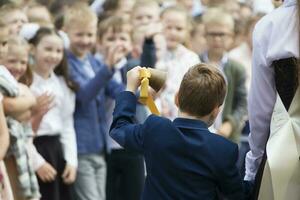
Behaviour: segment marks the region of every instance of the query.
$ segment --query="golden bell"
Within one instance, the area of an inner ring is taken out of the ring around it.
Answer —
[[[147,71],[148,69],[151,75],[149,79],[149,84],[151,87],[152,88],[157,92],[164,86],[167,76],[167,73],[163,71],[156,69],[151,68],[147,68]]]

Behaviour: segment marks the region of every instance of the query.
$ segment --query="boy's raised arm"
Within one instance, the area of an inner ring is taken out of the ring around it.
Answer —
[[[95,98],[98,94],[100,90],[105,89],[105,87],[109,84],[112,77],[114,73],[114,65],[120,60],[123,55],[118,47],[113,47],[108,50],[108,51],[106,55],[105,62],[103,63],[98,62],[95,64],[99,65],[100,69],[99,70],[92,79],[88,80],[84,78],[77,75],[78,72],[74,69],[72,67],[76,68],[76,64],[71,61],[69,63],[71,67],[70,74],[72,78],[79,86],[79,88],[77,92],[76,99],[83,103],[87,103]],[[119,84],[120,85],[113,85],[118,88],[113,90],[117,92],[118,92],[123,90],[123,86]]]
[[[110,129],[110,134],[113,139],[119,143],[122,147],[128,148],[132,150],[143,151],[145,128],[145,124],[135,124],[134,118],[136,111],[137,97],[135,96],[135,92],[139,85],[139,71],[140,67],[135,67],[127,73],[127,86],[126,91],[122,92],[116,99],[116,104],[113,115],[113,122]]]
[[[94,99],[98,94],[100,90],[104,88],[112,77],[113,73],[107,66],[103,65],[102,64],[101,68],[92,79],[88,80],[84,79],[84,78],[77,75],[75,71],[71,70],[71,76],[74,81],[79,85],[79,89],[77,92],[76,99],[83,103],[86,103]]]

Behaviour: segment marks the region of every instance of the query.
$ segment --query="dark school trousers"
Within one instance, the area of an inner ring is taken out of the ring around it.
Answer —
[[[109,154],[107,158],[107,183],[106,188],[107,196],[107,200],[140,200],[142,194],[145,178],[144,160],[142,155],[135,152],[133,152],[123,149],[115,149]]]
[[[39,186],[41,195],[42,195],[41,200],[72,200],[71,195],[71,186],[64,183],[61,177],[65,167],[66,163],[63,154],[62,145],[59,140],[59,135],[53,136],[39,136],[35,138],[33,142],[37,150],[47,162],[51,164],[55,168],[57,172],[56,178],[54,181],[45,183],[38,177]]]

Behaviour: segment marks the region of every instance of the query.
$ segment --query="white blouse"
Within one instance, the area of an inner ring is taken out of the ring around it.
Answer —
[[[63,78],[58,76],[53,73],[51,75],[48,79],[45,79],[38,75],[39,74],[33,73],[33,82],[30,88],[36,97],[37,96],[41,95],[45,92],[47,92],[54,95],[54,104],[52,108],[45,114],[40,124],[39,128],[37,132],[37,136],[50,135],[60,135],[60,141],[62,144],[64,153],[64,157],[67,163],[77,168],[77,151],[76,138],[74,126],[73,115],[75,108],[75,95],[67,86]]]
[[[181,45],[180,44],[174,52],[166,52],[165,56],[156,64],[156,68],[167,72],[167,78],[166,82],[165,87],[161,94],[160,99],[156,100],[156,101],[161,108],[162,110],[164,106],[168,110],[169,114],[165,114],[165,117],[170,117],[168,118],[174,119],[177,115],[177,107],[174,101],[174,97],[179,88],[184,75],[189,69],[191,67],[195,65],[200,63],[199,56],[194,52]],[[162,104],[161,107],[159,104]]]
[[[262,18],[257,24],[254,30],[253,37],[253,51],[252,70],[251,87],[248,102],[248,108],[250,124],[250,131],[249,142],[251,150],[246,157],[246,173],[245,180],[254,180],[258,168],[261,161],[270,130],[271,117],[275,103],[276,97],[276,92],[274,76],[274,70],[272,66],[272,61],[290,57],[298,57],[299,53],[298,23],[297,8],[297,4],[296,0],[285,0],[283,5]]]

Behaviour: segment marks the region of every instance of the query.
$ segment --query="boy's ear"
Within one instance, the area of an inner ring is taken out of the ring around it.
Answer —
[[[178,95],[178,91],[177,91],[174,98],[175,104],[179,109],[179,104]]]
[[[214,117],[215,119],[217,117],[221,108],[221,106],[217,106],[213,109],[212,114]]]

